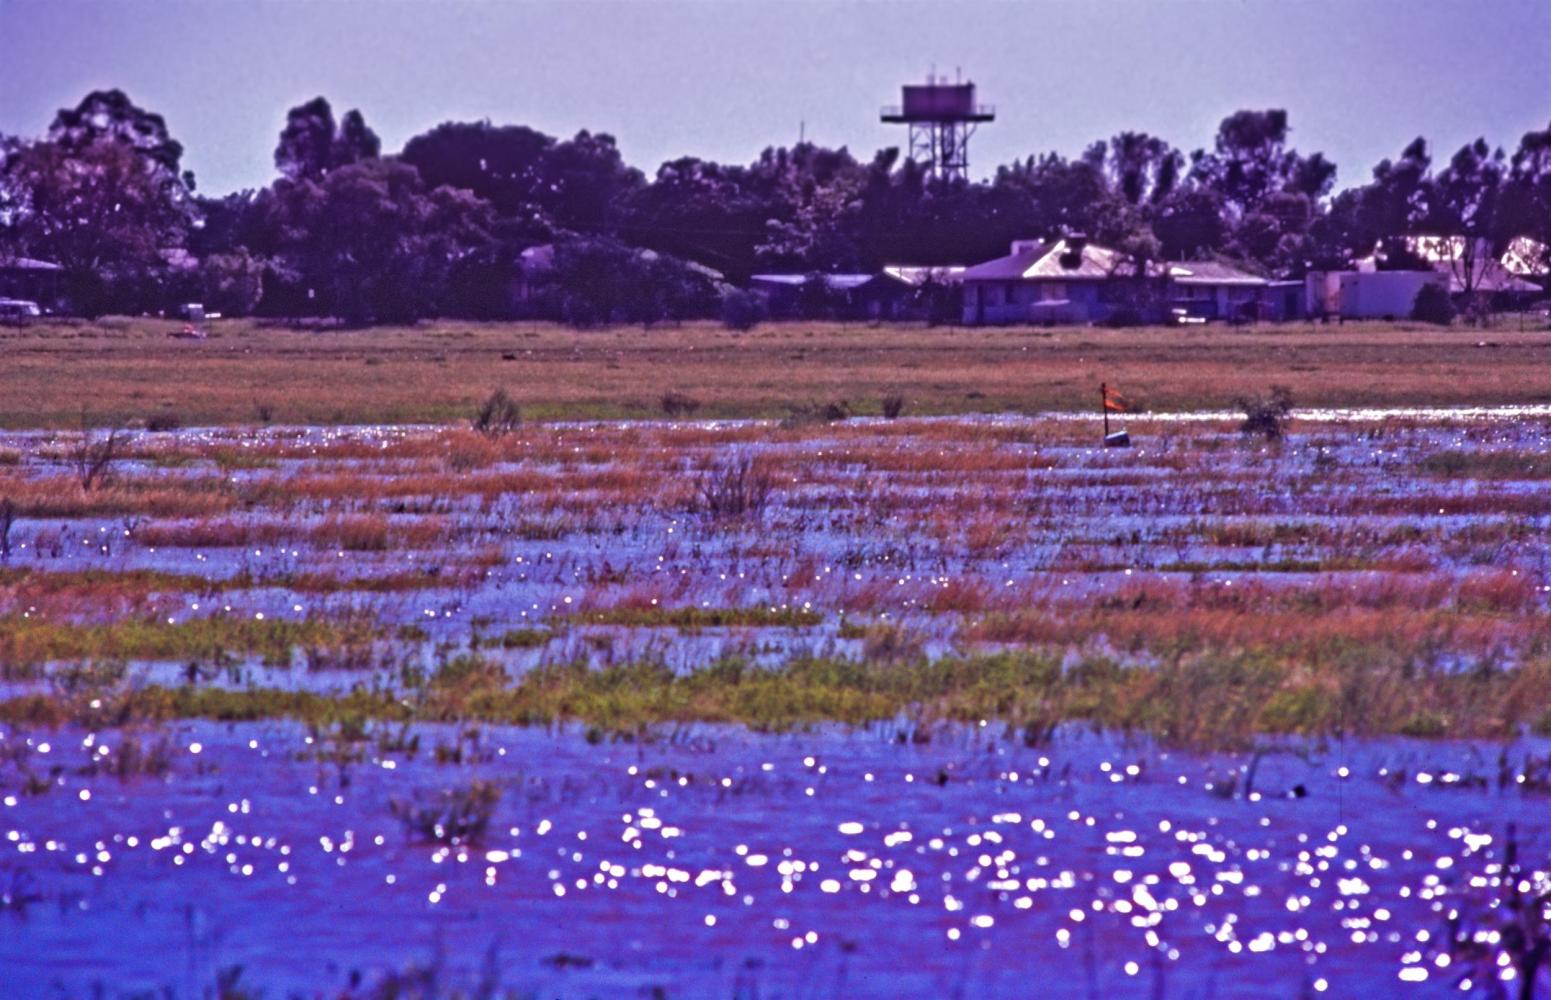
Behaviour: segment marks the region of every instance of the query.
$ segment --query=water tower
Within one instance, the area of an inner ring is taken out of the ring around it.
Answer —
[[[967,178],[967,148],[969,139],[979,123],[994,121],[995,107],[976,104],[974,82],[949,82],[929,74],[926,84],[903,85],[901,105],[884,107],[880,118],[884,123],[909,125],[909,158],[927,169],[930,175],[942,179]]]

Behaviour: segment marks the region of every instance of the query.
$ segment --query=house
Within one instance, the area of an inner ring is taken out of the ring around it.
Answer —
[[[775,318],[812,317],[818,314],[831,313],[845,319],[868,320],[896,319],[906,317],[914,289],[910,281],[885,271],[876,273],[822,274],[770,273],[751,275],[750,289],[763,295],[770,315]]]
[[[63,300],[63,285],[64,269],[61,265],[46,261],[18,256],[0,256],[0,298],[28,301],[36,303],[46,308],[57,308]]]
[[[1275,282],[1218,261],[1167,263],[1163,265],[1165,298],[1173,315],[1205,320],[1285,320],[1300,315],[1295,294],[1290,309],[1285,283]]]
[[[1229,319],[1288,318],[1289,298],[1295,309],[1299,297],[1281,289],[1273,297],[1269,280],[1217,261],[1151,263],[1142,274],[1121,252],[1073,238],[1050,241],[1014,240],[1009,255],[965,269],[960,277],[963,285],[963,319],[966,324],[1055,323],[1094,323],[1130,317],[1150,323],[1187,316],[1202,320]]]
[[[1410,317],[1418,294],[1425,286],[1448,288],[1449,280],[1447,273],[1430,270],[1374,270],[1370,268],[1353,271],[1321,271],[1309,273],[1305,278],[1307,315],[1318,318],[1363,319],[1404,319]]]
[[[1411,317],[1417,294],[1428,285],[1439,287],[1458,299],[1469,295],[1484,296],[1497,306],[1518,306],[1544,295],[1544,246],[1525,237],[1511,241],[1502,256],[1495,256],[1485,241],[1468,242],[1462,237],[1414,236],[1405,239],[1405,247],[1420,268],[1405,270],[1381,269],[1386,260],[1381,252],[1355,262],[1353,270],[1310,273],[1306,279],[1306,306],[1309,316],[1349,319],[1402,319]]]

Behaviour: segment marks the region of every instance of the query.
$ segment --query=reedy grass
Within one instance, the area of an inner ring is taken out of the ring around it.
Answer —
[[[233,721],[286,718],[326,727],[347,720],[474,722],[527,725],[578,723],[619,734],[644,733],[657,726],[692,722],[746,725],[757,730],[786,730],[829,723],[857,726],[896,722],[927,733],[934,725],[994,721],[1036,743],[1064,722],[1150,736],[1167,745],[1209,750],[1242,749],[1271,734],[1311,737],[1397,735],[1460,738],[1508,738],[1527,728],[1551,733],[1551,662],[1539,660],[1516,669],[1467,672],[1406,669],[1355,654],[1320,668],[1303,667],[1260,651],[1206,651],[1152,667],[1126,666],[1111,658],[1093,655],[1066,666],[1054,651],[1022,651],[886,665],[843,659],[799,658],[769,669],[730,659],[686,674],[650,662],[596,669],[578,663],[539,667],[512,684],[500,668],[468,653],[445,665],[414,696],[361,689],[338,695],[267,688],[147,687],[85,697],[27,695],[0,702],[0,720],[15,724],[115,726],[193,718]]]
[[[289,666],[295,649],[327,650],[357,644],[375,635],[375,627],[363,619],[261,619],[224,616],[191,618],[171,623],[162,618],[125,618],[107,623],[74,623],[11,615],[0,618],[0,676],[13,679],[37,675],[46,663],[65,661],[114,661],[143,660],[221,662],[233,654],[257,655],[268,665]]]

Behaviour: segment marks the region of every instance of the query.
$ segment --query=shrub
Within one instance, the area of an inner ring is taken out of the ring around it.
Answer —
[[[768,471],[759,465],[752,456],[744,455],[720,464],[702,474],[697,485],[698,509],[717,518],[734,518],[760,514],[766,506],[773,491],[773,481]]]
[[[831,423],[846,420],[851,412],[847,401],[841,400],[818,405],[809,403],[788,406],[788,414],[780,422],[779,426],[787,429],[821,423]]]
[[[179,430],[182,426],[182,419],[176,413],[158,413],[147,418],[145,424],[146,430],[150,432],[167,432]]]
[[[883,396],[881,402],[881,408],[883,416],[888,419],[897,419],[902,413],[905,406],[905,399],[900,393],[888,393]]]
[[[390,806],[392,812],[403,824],[410,835],[422,840],[451,845],[476,845],[483,839],[501,792],[493,782],[475,781],[466,788],[445,790],[435,795],[422,797],[416,802],[393,800]]]
[[[1457,314],[1455,307],[1447,290],[1438,284],[1427,284],[1420,289],[1416,296],[1412,311],[1412,319],[1443,326],[1451,325]]]
[[[0,559],[8,559],[11,553],[10,534],[15,520],[15,505],[8,496],[0,500]]]
[[[685,394],[674,391],[668,391],[663,394],[660,400],[660,406],[664,414],[671,418],[688,417],[698,410],[701,405],[700,401]]]
[[[1256,397],[1240,397],[1235,404],[1245,412],[1245,418],[1239,428],[1244,435],[1258,435],[1269,441],[1279,441],[1284,437],[1293,405],[1290,389],[1282,386],[1273,386],[1267,394]]]
[[[746,331],[755,327],[763,317],[764,310],[762,300],[754,294],[743,290],[733,289],[723,295],[721,303],[721,316],[724,326],[734,331]]]
[[[492,438],[500,437],[516,429],[521,423],[520,407],[503,389],[496,389],[479,408],[472,422],[473,430]]]
[[[90,492],[93,486],[105,479],[112,463],[118,459],[124,442],[117,428],[110,430],[106,437],[100,437],[88,428],[83,414],[81,437],[75,447],[73,455],[79,482],[84,492]]]

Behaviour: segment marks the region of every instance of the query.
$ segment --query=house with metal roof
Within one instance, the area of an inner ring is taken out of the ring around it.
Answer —
[[[1128,313],[1143,321],[1162,322],[1172,317],[1188,316],[1199,320],[1283,318],[1301,297],[1273,292],[1273,284],[1268,279],[1221,262],[1155,262],[1142,269],[1123,253],[1078,239],[1060,239],[1052,241],[1014,240],[1008,255],[965,269],[960,277],[963,287],[963,319],[966,324],[1077,323],[1104,322]]]

